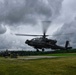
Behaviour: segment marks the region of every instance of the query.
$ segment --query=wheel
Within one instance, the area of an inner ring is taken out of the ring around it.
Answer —
[[[44,48],[43,47],[42,52],[44,52]]]
[[[38,48],[37,50],[36,48],[37,52],[39,52]]]

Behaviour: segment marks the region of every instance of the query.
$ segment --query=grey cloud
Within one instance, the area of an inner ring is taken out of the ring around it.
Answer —
[[[59,22],[63,24],[63,25],[60,30],[56,31],[55,35],[56,34],[61,34],[72,33],[74,34],[70,34],[57,36],[54,38],[58,40],[59,44],[63,44],[66,40],[69,40],[70,41],[72,46],[75,47],[76,47],[76,32],[75,34],[76,30],[76,0],[64,0],[62,4],[62,7],[60,15],[58,18],[59,18],[58,21]]]
[[[73,19],[75,20],[69,23],[66,23],[62,26],[60,30],[59,30],[54,34],[59,35],[54,38],[57,39],[59,43],[60,44],[64,44],[65,42],[65,41],[69,40],[72,46],[76,48],[75,45],[76,47],[75,43],[76,45],[76,19]],[[60,34],[61,34],[61,35],[60,36]]]
[[[7,29],[6,28],[4,25],[0,25],[0,34],[1,34],[5,33]]]
[[[28,25],[26,24],[35,25],[36,24],[37,25],[40,20],[51,20],[55,18],[56,18],[56,17],[59,13],[61,11],[59,11],[61,7],[60,8],[62,0],[53,0],[55,1],[51,0],[48,0],[44,1],[46,0],[11,0],[13,1],[9,0],[0,0],[0,24],[4,23],[5,24],[9,25],[10,26],[14,26],[14,25],[18,26],[23,24]],[[46,4],[46,1],[48,2]]]
[[[24,23],[35,23],[39,20],[37,19],[42,20],[49,19],[53,18],[59,14],[59,12],[62,0],[54,0],[56,1],[51,0],[47,0],[48,2],[48,3],[47,5],[44,1],[46,0],[41,1],[43,0],[11,0],[13,1],[8,0],[4,0],[4,2],[0,2],[0,21],[3,22],[7,23],[7,24],[11,23],[9,24],[21,23],[19,22]]]
[[[65,0],[48,0],[51,7],[52,13],[52,19],[53,19],[57,18],[60,14],[60,13],[62,6],[62,2]]]
[[[26,48],[25,46],[24,39],[23,41],[20,37],[16,37],[14,34],[13,36],[9,34],[5,33],[7,34],[0,35],[0,43],[1,41],[0,45],[0,49],[13,49]],[[12,39],[12,40],[11,41],[11,39]]]
[[[58,17],[59,19],[57,20],[63,23],[68,23],[73,21],[76,16],[76,0],[64,0],[62,3],[62,8],[60,12],[60,16]]]
[[[24,7],[25,3],[24,5],[24,0],[20,1],[21,0],[14,0],[12,1],[8,0],[4,0],[4,2],[2,4],[0,1],[0,7],[1,5],[0,12],[0,20],[1,22],[10,23],[14,23],[19,22],[22,17],[23,17],[24,13],[23,11]]]
[[[31,22],[35,22],[36,21],[38,16],[41,16],[39,17],[44,16],[46,17],[49,16],[47,17],[51,16],[51,9],[47,6],[49,5],[46,5],[40,1],[38,0],[30,0],[32,1],[28,0],[21,0],[23,1],[19,0],[14,0],[12,1],[8,0],[4,0],[3,4],[1,1],[0,4],[1,8],[0,9],[0,21],[2,22],[14,24],[12,23],[18,23],[22,22],[23,23],[28,23],[26,22],[30,23]]]

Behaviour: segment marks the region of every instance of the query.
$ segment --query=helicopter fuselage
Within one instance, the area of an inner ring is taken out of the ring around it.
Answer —
[[[49,49],[47,48],[56,49],[70,49],[72,47],[66,47],[68,46],[69,42],[67,41],[65,45],[65,47],[59,46],[56,44],[58,42],[56,40],[52,40],[47,38],[33,38],[35,39],[27,40],[24,42],[30,46],[34,47],[36,49],[45,49],[43,48]],[[66,45],[67,43],[67,46]]]
[[[32,46],[37,49],[49,48],[53,48],[52,49],[59,46],[56,45],[57,41],[55,40],[53,40],[45,38],[44,39],[42,38],[33,38],[35,39],[28,40],[27,39],[25,43],[29,45],[30,46]]]

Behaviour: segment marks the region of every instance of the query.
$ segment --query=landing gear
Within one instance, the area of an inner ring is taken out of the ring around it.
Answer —
[[[37,52],[39,52],[38,48],[37,50],[36,48]]]
[[[39,49],[36,48],[36,51],[39,52]],[[42,52],[44,52],[44,48],[42,48]]]
[[[44,48],[42,48],[42,52],[44,52]]]

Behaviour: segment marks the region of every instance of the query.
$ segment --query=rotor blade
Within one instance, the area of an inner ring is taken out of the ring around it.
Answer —
[[[50,25],[51,21],[42,21],[43,29],[43,38],[47,37],[46,36],[46,33],[48,28]]]
[[[55,36],[66,35],[71,35],[75,33],[65,33],[67,34],[63,34],[51,35],[44,35],[46,34],[42,35],[37,35],[25,34],[16,34],[14,35],[21,36],[45,36],[43,37],[51,36]]]
[[[44,36],[42,35],[36,35],[24,34],[16,34],[14,35],[21,36]],[[50,35],[45,35],[48,36]]]
[[[66,34],[62,34],[50,35],[48,36],[55,36],[66,35],[70,35],[75,33],[64,33]]]
[[[42,21],[43,29],[43,34],[46,34],[47,30],[50,25],[51,21]]]

